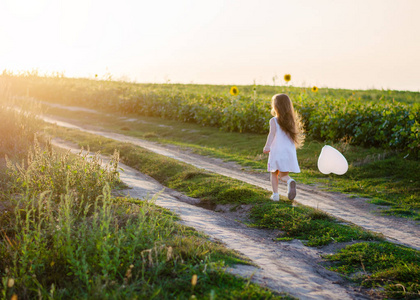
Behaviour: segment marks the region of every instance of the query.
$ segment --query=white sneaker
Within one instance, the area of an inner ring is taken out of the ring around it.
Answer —
[[[287,182],[287,192],[288,198],[289,200],[293,200],[296,196],[296,184],[295,180],[291,179],[290,178]]]
[[[277,193],[273,193],[270,198],[271,200],[275,201],[279,201],[279,194]]]

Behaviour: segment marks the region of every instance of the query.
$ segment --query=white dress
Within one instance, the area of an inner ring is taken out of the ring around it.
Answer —
[[[300,169],[298,164],[295,144],[289,136],[282,130],[274,116],[270,121],[270,131],[265,148],[266,150],[270,150],[269,155],[267,168],[269,172],[273,172],[277,170],[283,172],[287,172],[300,173]]]

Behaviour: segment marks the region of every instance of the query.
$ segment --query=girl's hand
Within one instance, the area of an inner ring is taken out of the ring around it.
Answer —
[[[263,151],[263,153],[267,154],[268,153],[271,151],[268,149],[264,148]]]

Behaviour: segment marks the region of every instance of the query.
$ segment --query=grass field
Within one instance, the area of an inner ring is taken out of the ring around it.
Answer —
[[[275,299],[288,296],[274,294],[224,272],[224,266],[234,263],[244,263],[243,258],[219,245],[210,242],[202,235],[176,223],[177,217],[152,203],[126,198],[114,198],[109,191],[120,183],[116,173],[101,171],[95,161],[88,164],[86,160],[58,153],[42,141],[38,147],[33,138],[43,131],[72,140],[90,148],[111,155],[118,149],[120,158],[126,163],[151,176],[168,186],[204,200],[216,203],[245,203],[253,205],[251,212],[254,226],[281,229],[284,233],[278,240],[301,239],[309,246],[320,246],[336,241],[365,240],[324,258],[331,262],[330,268],[345,275],[359,285],[373,288],[380,297],[403,297],[415,299],[420,290],[419,276],[420,252],[384,242],[380,237],[356,227],[343,225],[322,212],[301,207],[292,207],[290,202],[270,203],[266,191],[217,175],[200,172],[192,167],[172,160],[160,157],[140,148],[71,130],[55,128],[40,123],[30,114],[26,116],[2,107],[0,114],[4,122],[0,152],[13,160],[7,164],[3,161],[0,179],[2,212],[0,242],[0,255],[5,258],[0,263],[1,288],[0,293],[6,299],[16,294],[22,299],[38,296],[57,298],[99,297],[103,298],[134,297],[188,298],[192,295],[210,299],[231,295],[229,299]],[[419,199],[418,160],[411,157],[410,151],[390,148],[368,148],[345,141],[338,141],[332,144],[345,154],[350,163],[350,171],[344,176],[322,176],[316,170],[317,156],[324,143],[308,135],[305,147],[298,151],[298,155],[303,171],[297,178],[301,182],[320,185],[326,188],[369,196],[379,204],[387,204],[391,207],[386,213],[395,213],[416,219],[419,215]],[[265,168],[266,157],[260,153],[267,134],[223,131],[217,128],[133,113],[114,111],[113,117],[78,112],[73,114],[55,109],[49,112],[74,118],[86,124],[93,124],[115,131],[165,143],[171,143],[190,148],[199,153],[236,161],[258,172]],[[62,103],[98,108],[84,99],[76,99],[65,90],[60,94],[58,89],[45,100],[51,101],[57,96]],[[418,103],[417,93],[389,92],[393,95],[405,96],[407,103]],[[118,89],[126,83],[94,82]],[[367,101],[385,101],[373,93]],[[9,86],[2,96],[9,99],[13,89]],[[120,118],[136,118],[139,122],[127,122]],[[172,85],[161,85],[160,89],[174,89]],[[78,92],[77,79],[72,87]],[[103,98],[116,96],[104,93]],[[207,87],[221,90],[225,87]],[[88,95],[85,89],[80,97]]]

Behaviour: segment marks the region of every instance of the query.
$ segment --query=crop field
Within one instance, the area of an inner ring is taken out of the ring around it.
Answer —
[[[1,77],[13,95],[27,95],[43,101],[87,107],[125,114],[137,114],[194,123],[204,126],[216,127],[228,131],[245,132],[265,134],[268,129],[268,122],[270,118],[270,99],[275,93],[285,92],[289,94],[304,123],[307,135],[312,139],[332,142],[345,141],[351,144],[367,147],[378,147],[400,151],[404,151],[417,158],[420,154],[420,93],[416,92],[382,91],[378,90],[364,91],[342,90],[322,88],[313,93],[312,88],[301,88],[289,86],[238,86],[238,95],[230,95],[228,86],[168,84],[140,84],[80,79],[41,77],[29,74],[22,76],[4,73]]]

